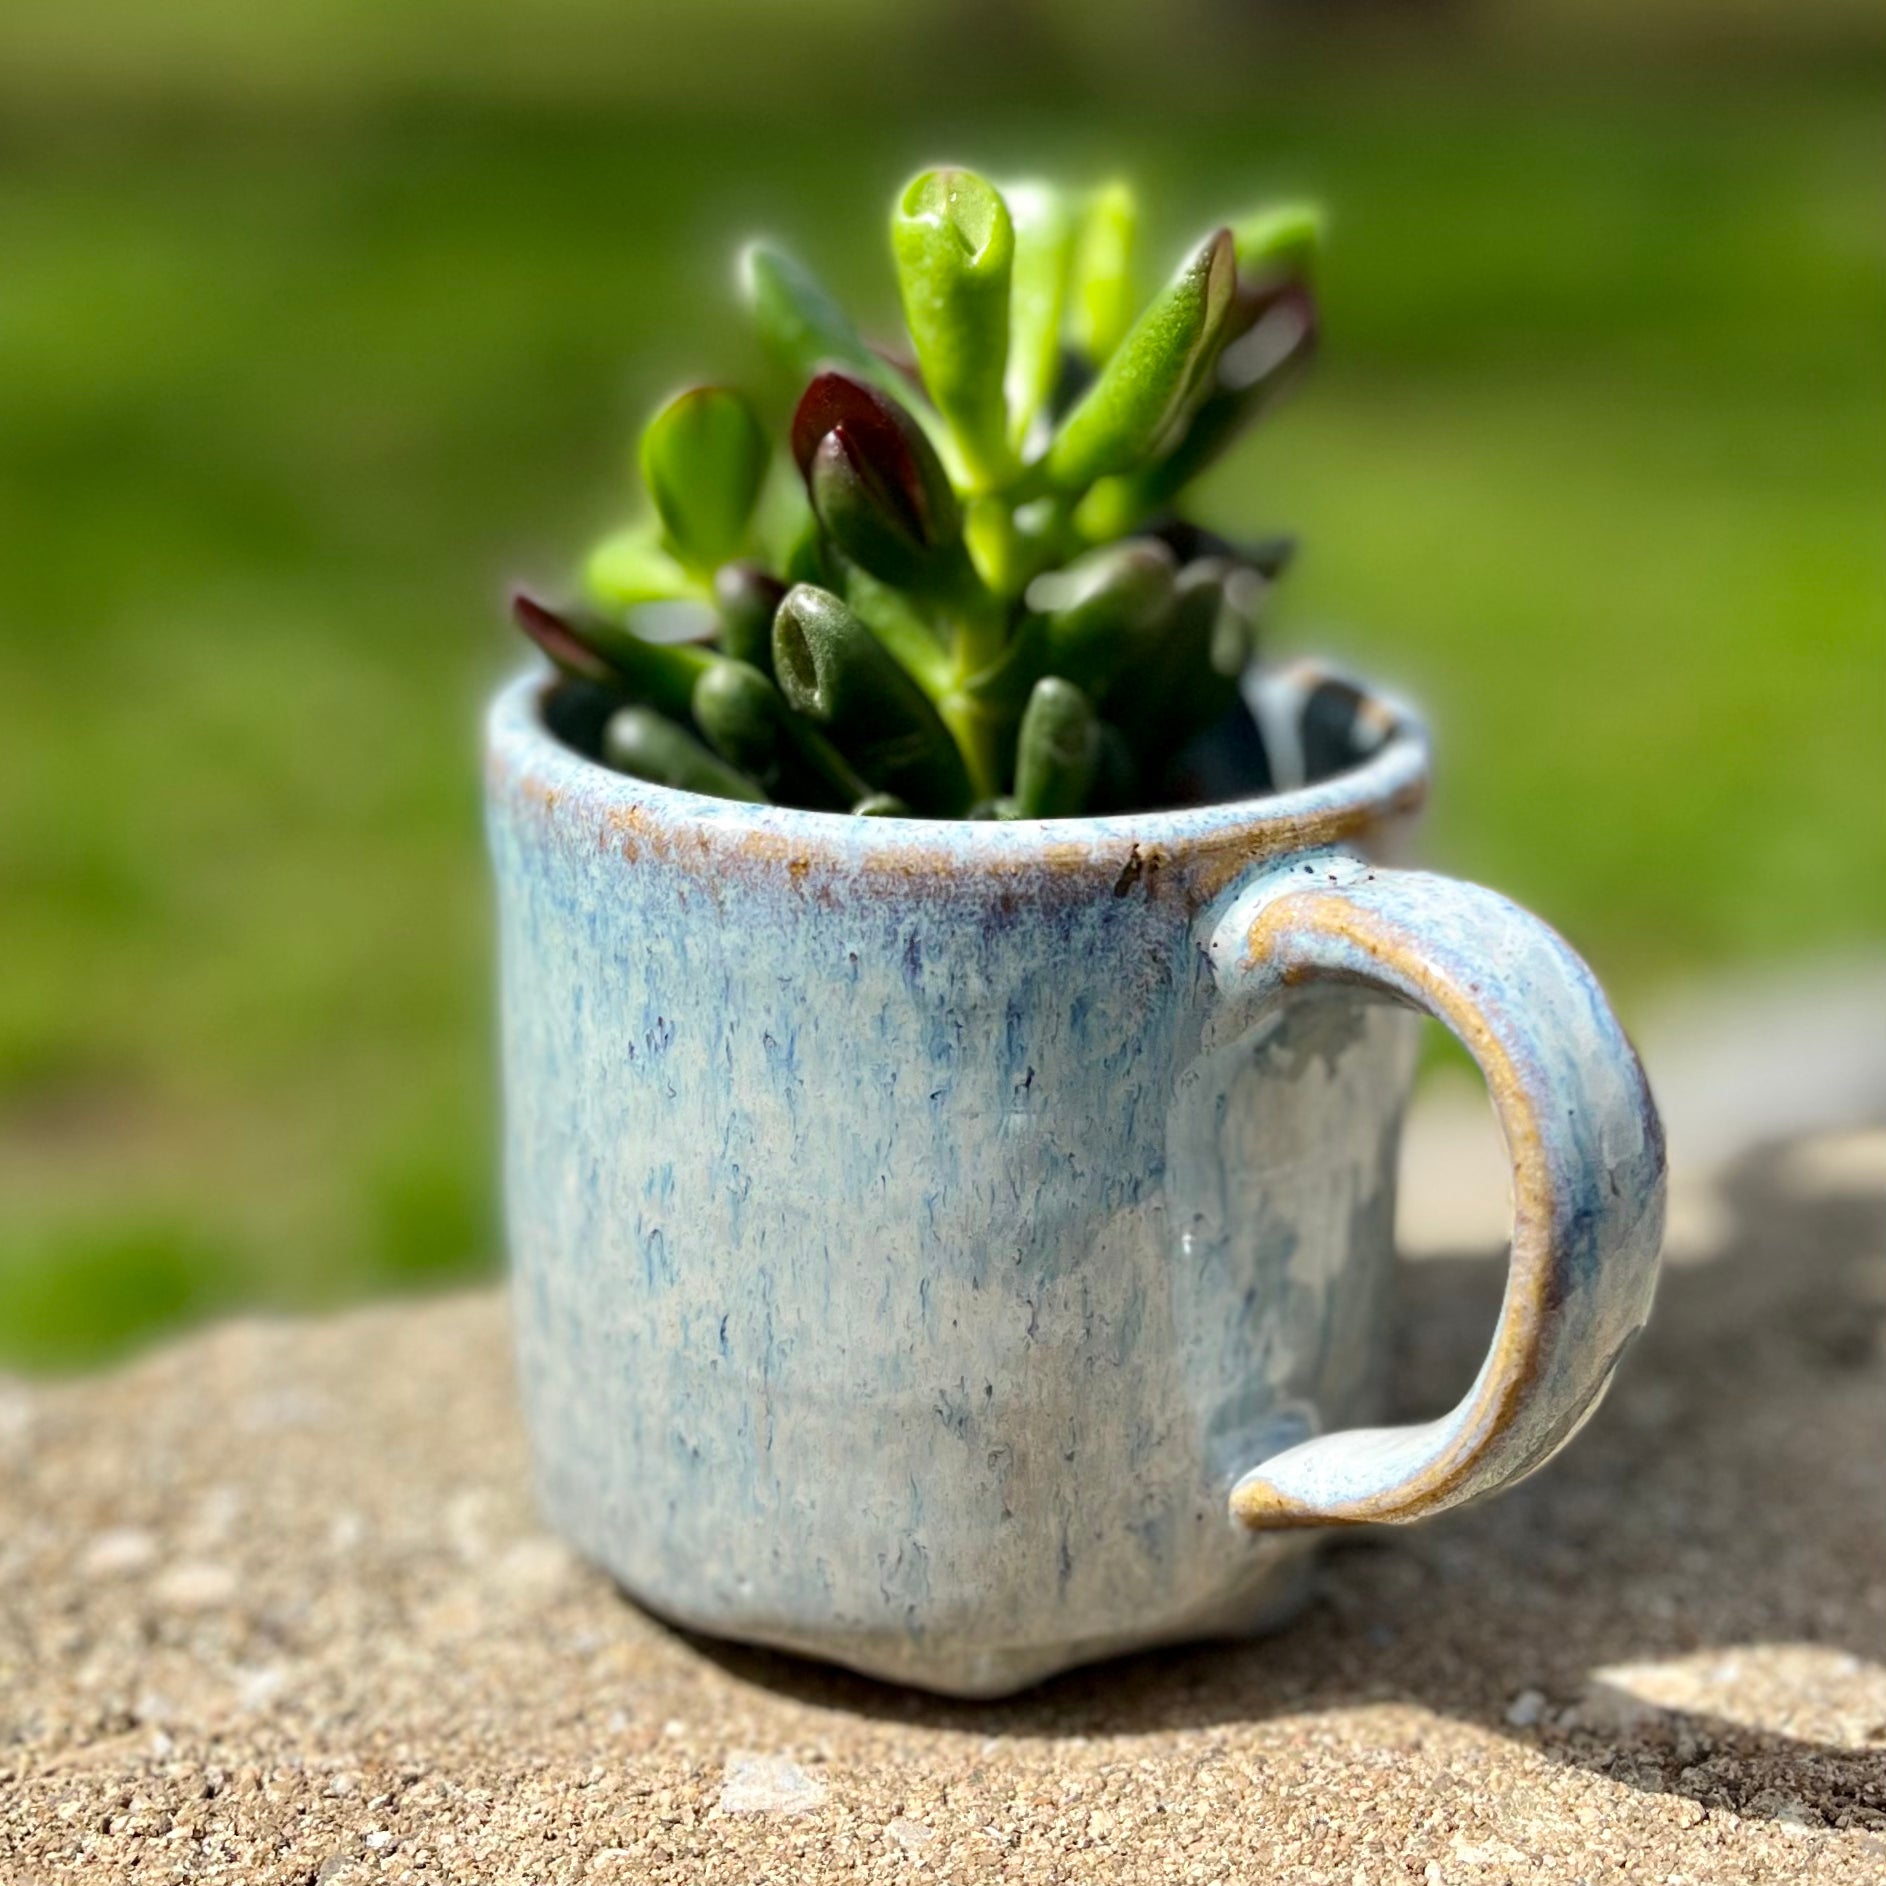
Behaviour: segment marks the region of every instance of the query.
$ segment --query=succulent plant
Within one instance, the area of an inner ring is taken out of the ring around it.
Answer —
[[[738,274],[752,322],[793,406],[777,445],[751,400],[723,385],[690,386],[663,405],[641,435],[638,464],[652,512],[594,548],[574,605],[514,597],[516,621],[557,668],[601,703],[600,758],[623,771],[709,795],[881,816],[1060,817],[1157,805],[1188,789],[1187,747],[1234,712],[1266,595],[1291,553],[1287,539],[1239,547],[1176,514],[1179,495],[1297,375],[1317,342],[1311,275],[1321,227],[1313,209],[1281,207],[1212,230],[1144,303],[1134,293],[1137,216],[1133,194],[1118,182],[1081,196],[1037,181],[1000,188],[961,168],[916,177],[896,199],[890,235],[912,358],[874,351],[804,266],[768,242],[746,247]]]

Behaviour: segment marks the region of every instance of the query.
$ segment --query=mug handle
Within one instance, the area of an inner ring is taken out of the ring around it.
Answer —
[[[1640,1063],[1589,968],[1551,928],[1508,900],[1482,887],[1424,873],[1376,867],[1341,853],[1316,853],[1269,866],[1234,897],[1210,936],[1209,953],[1220,989],[1235,1002],[1268,1004],[1311,982],[1346,983],[1430,1015],[1446,1025],[1479,1064],[1500,1122],[1513,1170],[1514,1225],[1507,1285],[1491,1349],[1470,1391],[1450,1413],[1422,1425],[1340,1431],[1297,1444],[1250,1468],[1229,1495],[1232,1518],[1253,1530],[1413,1521],[1518,1480],[1544,1463],[1594,1412],[1622,1352],[1647,1320],[1655,1285],[1664,1214],[1665,1160],[1661,1125]]]

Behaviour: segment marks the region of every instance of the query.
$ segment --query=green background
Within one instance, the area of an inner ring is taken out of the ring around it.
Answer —
[[[1882,45],[1865,10],[1828,1],[1785,16],[1689,7],[1339,8],[1312,34],[1296,8],[1180,7],[1153,44],[1136,8],[705,4],[142,6],[11,0],[0,35],[0,1364],[77,1364],[182,1319],[237,1304],[306,1305],[484,1272],[495,1257],[489,926],[476,808],[476,706],[512,660],[498,605],[507,578],[560,581],[589,535],[627,509],[629,443],[641,413],[677,379],[753,368],[728,292],[732,247],[759,227],[789,238],[878,326],[892,305],[883,223],[895,184],[920,161],[1132,173],[1152,207],[1160,262],[1203,220],[1274,191],[1315,191],[1332,210],[1324,357],[1311,384],[1204,493],[1214,519],[1303,533],[1271,647],[1336,649],[1424,703],[1440,738],[1430,857],[1531,902],[1591,954],[1630,1013],[1714,968],[1886,940],[1886,236]]]

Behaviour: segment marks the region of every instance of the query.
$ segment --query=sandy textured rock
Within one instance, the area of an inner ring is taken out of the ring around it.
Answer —
[[[1144,1882],[1871,1881],[1886,1875],[1886,1171],[1877,1135],[1745,1158],[1718,1188],[1730,1233],[1711,1256],[1671,1272],[1657,1319],[1600,1417],[1567,1458],[1505,1501],[1330,1555],[1319,1600],[1283,1637],[1101,1667],[1005,1705],[946,1705],[782,1659],[685,1642],[645,1617],[535,1525],[511,1403],[502,1302],[491,1295],[376,1309],[317,1324],[228,1326],[88,1382],[0,1385],[0,1881],[488,1882],[896,1879]],[[1498,1300],[1498,1260],[1452,1256],[1409,1266],[1401,1389],[1411,1412],[1440,1406],[1471,1376]]]

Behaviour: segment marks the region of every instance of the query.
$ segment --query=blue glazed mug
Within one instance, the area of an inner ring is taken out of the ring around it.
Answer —
[[[1489,890],[1394,867],[1427,782],[1426,736],[1405,712],[1352,690],[1336,753],[1310,707],[1328,691],[1300,672],[1270,682],[1261,714],[1274,756],[1312,782],[1261,797],[1127,817],[1012,823],[871,820],[706,799],[610,773],[551,730],[564,698],[540,675],[508,687],[489,720],[489,825],[500,899],[507,1196],[521,1382],[539,1486],[553,1523],[653,1610],[699,1631],[786,1648],[950,1694],[995,1696],[1082,1662],[1161,1642],[1255,1631],[1287,1611],[1320,1528],[1415,1519],[1511,1483],[1543,1463],[1587,1418],[1651,1305],[1664,1201],[1662,1137],[1641,1068],[1588,969],[1548,927]],[[1515,1221],[1509,1282],[1490,1355],[1460,1406],[1428,1425],[1382,1428],[1397,1142],[1414,1060],[1415,1011],[1440,1018],[1484,1070],[1513,1160]]]

